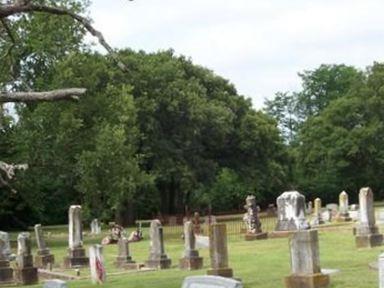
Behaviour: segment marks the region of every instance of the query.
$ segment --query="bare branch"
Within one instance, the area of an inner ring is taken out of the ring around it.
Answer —
[[[15,175],[15,170],[24,170],[28,169],[28,165],[26,164],[8,164],[2,161],[0,161],[0,188],[5,187],[9,189],[14,193],[16,193],[16,191],[9,185],[8,181],[13,179]]]
[[[69,88],[67,89],[62,89],[49,91],[39,92],[0,92],[0,103],[13,102],[26,102],[47,101],[67,100],[69,99],[76,100],[87,91],[85,88]]]
[[[43,12],[51,14],[60,15],[66,15],[71,17],[81,24],[91,34],[98,39],[99,43],[108,51],[115,62],[117,63],[118,67],[124,71],[128,71],[126,67],[120,60],[117,54],[112,48],[105,40],[101,32],[97,30],[93,27],[88,19],[73,12],[67,9],[63,8],[46,6],[46,5],[33,4],[28,1],[21,1],[21,3],[17,2],[13,4],[9,4],[0,6],[0,18],[6,18],[13,15],[21,13],[38,12]]]

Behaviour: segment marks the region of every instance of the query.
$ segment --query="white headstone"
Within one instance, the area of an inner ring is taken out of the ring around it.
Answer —
[[[53,279],[45,281],[43,288],[68,288],[67,283],[65,281],[57,279]]]
[[[77,248],[82,247],[83,242],[82,241],[82,229],[81,210],[81,206],[79,205],[71,205],[69,209],[69,248],[73,249]]]
[[[223,277],[217,276],[189,276],[184,279],[182,286],[182,288],[243,288],[243,286],[241,282],[237,280],[230,278]]]
[[[98,218],[97,220],[96,218],[91,221],[91,234],[97,235],[101,233],[101,227],[99,223]]]
[[[103,254],[102,255],[103,246],[98,244],[90,246],[89,249],[89,258],[91,277],[93,283],[96,284],[100,284],[105,282],[106,278],[106,274],[105,270]]]
[[[11,250],[10,245],[9,234],[6,232],[0,231],[0,260],[11,260],[9,259],[12,253]]]

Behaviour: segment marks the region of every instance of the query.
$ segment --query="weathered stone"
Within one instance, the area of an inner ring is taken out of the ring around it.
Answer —
[[[99,223],[98,219],[93,219],[91,222],[91,234],[96,235],[100,234],[101,232],[101,227]]]
[[[226,277],[233,277],[233,271],[228,265],[228,255],[227,240],[226,225],[223,223],[217,223],[219,224],[214,224],[210,226],[209,233],[209,248],[210,252],[211,268],[207,272],[208,275],[212,275]]]
[[[35,266],[38,268],[42,268],[44,269],[48,267],[52,267],[54,263],[54,255],[51,254],[50,251],[45,242],[42,229],[41,224],[36,224],[34,228],[35,230],[36,239],[38,248],[37,255],[35,255]]]
[[[267,233],[263,233],[261,227],[261,223],[258,214],[258,209],[256,203],[256,199],[254,196],[250,195],[246,197],[246,203],[244,207],[247,211],[244,216],[244,219],[247,229],[245,236],[245,240],[249,241],[252,240],[266,239],[268,235]]]
[[[119,268],[130,269],[137,269],[137,265],[135,261],[133,261],[129,251],[129,242],[127,238],[123,237],[121,237],[118,242],[118,255],[116,259],[115,266]]]
[[[43,288],[66,288],[68,287],[66,282],[62,280],[58,279],[51,279],[53,280],[49,280],[45,281]]]
[[[292,191],[288,192],[285,192],[277,198],[278,216],[278,221],[275,230],[278,231],[289,231],[302,230],[309,229],[310,226],[305,218],[305,197],[297,191]]]
[[[68,256],[64,258],[64,267],[68,268],[88,266],[89,264],[89,259],[86,255],[85,250],[82,246],[83,245],[82,236],[82,229],[81,210],[81,206],[77,205],[70,206],[68,215],[69,217],[69,241]]]
[[[322,215],[322,203],[320,198],[316,198],[314,201],[314,218],[311,223],[311,225],[316,226],[323,224],[324,224],[323,218]]]
[[[146,262],[146,265],[151,268],[166,269],[170,268],[171,264],[171,259],[169,259],[165,253],[164,247],[163,230],[161,222],[157,219],[151,221],[150,230],[150,253],[149,258]]]
[[[90,246],[89,249],[89,263],[90,269],[91,279],[94,284],[101,284],[105,282],[106,280],[106,273],[104,264],[103,251],[103,246],[98,244]]]
[[[369,187],[365,187],[360,189],[359,196],[359,201],[360,213],[359,222],[356,228],[356,235],[355,240],[357,248],[370,247],[378,246],[382,245],[383,235],[378,233],[378,228],[375,224],[375,215],[373,203],[373,192]]]
[[[243,286],[241,282],[237,280],[224,277],[216,276],[189,276],[184,279],[182,286],[182,288],[243,288]]]
[[[379,279],[379,288],[384,288],[384,253],[383,253],[379,255],[378,260]]]
[[[15,270],[15,280],[19,283],[25,285],[34,284],[38,282],[38,275],[37,268],[33,267],[33,258],[31,254],[31,247],[30,234],[26,232],[23,232],[18,235],[17,241],[18,243],[18,250],[16,260],[17,264],[17,268]]]
[[[184,257],[180,259],[179,264],[180,269],[193,270],[201,269],[203,265],[203,258],[199,256],[198,250],[196,250],[196,241],[194,231],[194,226],[192,222],[188,221],[184,223]]]
[[[318,230],[308,230],[306,231],[298,231],[294,233],[290,239],[291,269],[291,275],[285,278],[285,286],[288,288],[310,288],[329,287],[329,276],[321,273],[319,254],[318,235]]]
[[[10,264],[9,257],[11,253],[9,239],[9,234],[5,232],[1,231],[0,232],[0,284],[8,284],[13,282],[13,270],[10,266]]]
[[[339,195],[339,211],[337,216],[336,221],[340,222],[344,222],[351,221],[352,219],[349,214],[349,205],[348,194],[344,191],[342,191]]]
[[[194,234],[198,235],[201,234],[200,216],[198,212],[195,212],[192,220],[193,226],[193,228]]]
[[[313,206],[312,201],[309,201],[307,205],[307,210],[306,211],[307,215],[311,215],[313,211]]]

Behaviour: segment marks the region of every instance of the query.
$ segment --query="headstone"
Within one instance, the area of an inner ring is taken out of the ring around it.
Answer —
[[[94,284],[101,284],[105,282],[106,280],[106,273],[104,264],[103,251],[103,246],[99,244],[98,244],[90,246],[89,249],[89,263],[90,269],[91,279]]]
[[[208,226],[214,224],[216,224],[217,223],[216,216],[212,215],[209,215],[205,216],[204,220],[204,224]]]
[[[135,261],[133,261],[129,251],[129,241],[126,237],[121,237],[118,242],[118,255],[116,259],[115,266],[119,268],[130,269],[137,269],[137,265]]]
[[[247,211],[244,217],[247,230],[245,236],[245,240],[250,241],[250,240],[265,239],[267,238],[268,234],[264,232],[262,232],[260,219],[259,219],[255,196],[249,195],[246,199],[246,203],[244,207]]]
[[[379,224],[384,224],[384,211],[378,211],[377,214],[377,219],[376,223]]]
[[[201,269],[203,265],[203,258],[199,257],[199,253],[196,249],[196,241],[195,234],[193,230],[193,223],[190,221],[188,221],[184,223],[184,253],[183,258],[180,259],[179,264],[180,269],[190,270],[194,270]]]
[[[311,225],[316,226],[323,224],[324,224],[323,218],[322,215],[322,203],[320,198],[316,198],[314,201],[314,218],[311,223]]]
[[[7,284],[13,282],[13,270],[10,266],[9,256],[11,255],[9,239],[9,234],[5,232],[1,231],[0,232],[0,284]]]
[[[275,216],[276,214],[276,209],[275,204],[271,203],[273,204],[268,204],[267,213],[268,216]]]
[[[91,221],[91,234],[95,235],[99,235],[101,232],[101,227],[99,223],[98,218],[97,220],[96,218]]]
[[[18,235],[17,241],[18,243],[18,248],[16,260],[17,266],[15,270],[15,278],[16,282],[25,285],[34,284],[38,282],[38,273],[37,269],[33,265],[33,258],[31,252],[31,247],[30,234],[27,232],[23,232]]]
[[[37,268],[41,268],[46,269],[47,267],[51,267],[54,263],[54,255],[51,254],[49,249],[46,244],[43,233],[42,229],[41,224],[37,224],[34,226],[36,239],[38,249],[37,251],[37,255],[35,255],[35,265]]]
[[[243,286],[241,282],[237,280],[229,278],[217,276],[189,276],[184,279],[182,286],[182,288],[243,288]]]
[[[339,210],[337,218],[337,221],[341,222],[345,222],[353,220],[352,219],[349,214],[349,207],[348,194],[344,191],[342,191],[339,195]]]
[[[45,281],[43,288],[68,288],[67,283],[65,281],[58,279],[53,279]]]
[[[67,268],[85,267],[89,265],[89,259],[86,255],[85,250],[83,247],[82,232],[82,223],[81,210],[81,206],[77,205],[72,205],[69,209],[69,241],[68,256],[64,260],[64,266]]]
[[[278,216],[278,221],[275,230],[278,231],[288,231],[303,230],[311,228],[310,227],[305,217],[305,197],[297,191],[288,191],[290,192],[285,192],[277,198]]]
[[[309,201],[307,205],[307,210],[306,211],[307,215],[311,215],[313,211],[313,206],[312,201]]]
[[[384,288],[384,253],[383,253],[379,255],[378,262],[378,266],[379,274],[378,272],[379,278],[379,288]]]
[[[327,208],[321,213],[323,221],[326,222],[332,222],[332,216],[333,214],[331,209],[327,209]]]
[[[148,261],[146,261],[146,265],[151,268],[166,269],[170,268],[171,264],[171,259],[169,259],[165,253],[164,247],[163,230],[160,220],[156,219],[151,221],[150,228],[150,253]]]
[[[193,224],[193,230],[194,234],[198,235],[201,234],[200,216],[198,212],[195,212],[193,218],[192,222]]]
[[[329,275],[321,273],[319,253],[318,234],[318,230],[307,230],[305,231],[298,231],[294,233],[290,239],[291,270],[291,275],[285,278],[285,286],[288,288],[312,288],[329,287]]]
[[[351,204],[350,206],[350,210],[353,211],[358,211],[359,209],[359,205],[357,204]]]
[[[338,204],[334,203],[330,203],[326,205],[325,208],[331,210],[332,213],[336,215],[338,212],[339,208]]]
[[[359,195],[360,217],[359,222],[356,228],[356,235],[355,240],[357,248],[378,246],[382,245],[383,239],[383,235],[379,233],[378,228],[375,224],[375,215],[373,203],[373,192],[369,187],[365,187],[360,189]]]
[[[227,241],[226,224],[222,223],[212,224],[209,229],[209,246],[210,252],[211,268],[207,272],[208,275],[212,275],[226,277],[233,277],[233,271],[228,265],[228,254]]]

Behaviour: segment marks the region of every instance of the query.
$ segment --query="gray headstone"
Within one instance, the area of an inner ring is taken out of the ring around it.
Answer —
[[[69,248],[73,249],[82,247],[83,242],[82,235],[82,227],[81,210],[81,206],[79,205],[71,205],[69,209]]]
[[[333,213],[337,213],[339,209],[339,208],[338,204],[334,203],[330,203],[326,205],[326,209],[328,209],[332,211]]]
[[[93,219],[91,222],[91,234],[97,235],[101,233],[101,229],[98,219]]]
[[[286,231],[303,230],[311,228],[305,217],[305,197],[297,191],[290,191],[282,193],[277,199],[278,215],[278,220],[275,231]]]
[[[188,221],[184,223],[184,257],[193,257],[198,256],[198,253],[196,249],[196,240],[193,229],[193,223],[190,221]]]
[[[243,286],[241,282],[233,279],[224,277],[216,276],[189,276],[184,279],[182,286],[182,288],[243,288]]]
[[[17,255],[20,256],[27,256],[31,255],[31,246],[30,237],[30,233],[26,232],[23,232],[19,234],[17,238],[18,246]]]
[[[156,219],[151,221],[150,228],[150,252],[149,259],[153,260],[157,260],[165,257],[165,253],[163,235],[163,228],[161,224],[160,220]]]
[[[9,259],[12,253],[10,248],[10,244],[9,235],[7,232],[0,231],[0,260],[11,260]]]
[[[44,251],[44,250],[48,250],[47,247],[46,243],[44,239],[42,228],[41,224],[36,224],[34,227],[36,239],[37,245],[39,250]]]
[[[261,223],[258,216],[258,211],[256,203],[256,199],[255,196],[250,195],[246,197],[246,203],[244,207],[247,212],[246,213],[244,217],[245,222],[247,229],[247,233],[261,233],[262,231],[261,227]]]
[[[43,286],[43,288],[68,288],[67,283],[65,281],[57,279],[46,280]]]
[[[368,187],[364,187],[366,188],[361,188],[359,194],[359,205],[360,209],[359,214],[359,223],[357,227],[357,234],[360,235],[370,234],[373,232],[375,225],[375,215],[373,203],[373,194],[372,190]]]

